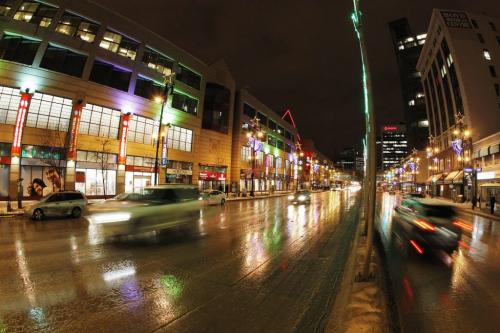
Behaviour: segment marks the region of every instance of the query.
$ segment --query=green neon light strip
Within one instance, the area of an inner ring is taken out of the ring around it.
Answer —
[[[199,103],[199,98],[196,97],[175,88],[174,89],[174,93],[175,93],[189,97],[193,99],[196,99]]]
[[[34,37],[23,35],[21,34],[8,31],[4,31],[5,36],[6,35],[20,37],[35,41],[41,42],[43,40]]]

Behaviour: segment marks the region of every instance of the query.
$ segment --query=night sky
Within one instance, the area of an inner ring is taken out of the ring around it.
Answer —
[[[212,63],[221,58],[225,59],[239,87],[245,87],[254,95],[280,114],[289,107],[292,111],[302,137],[313,139],[318,149],[332,158],[344,147],[360,146],[364,129],[362,116],[361,81],[359,51],[349,17],[352,9],[352,0],[180,0],[172,1],[148,0],[134,1],[112,0],[100,0],[99,3],[115,10],[163,36],[208,64]],[[367,44],[373,77],[375,105],[378,126],[384,123],[401,121],[403,104],[396,60],[387,23],[401,17],[408,17],[414,33],[426,32],[432,8],[462,9],[474,12],[484,12],[496,17],[500,17],[500,0],[494,0],[363,0],[362,4],[365,20]]]

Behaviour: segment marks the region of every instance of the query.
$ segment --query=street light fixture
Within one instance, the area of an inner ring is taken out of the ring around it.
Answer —
[[[256,115],[250,121],[246,135],[248,139],[248,144],[251,149],[251,160],[252,166],[251,181],[251,185],[250,196],[253,197],[255,196],[255,182],[256,156],[257,151],[261,149],[261,143],[259,139],[263,137],[264,133],[261,130],[259,120]]]
[[[168,98],[168,94],[172,91],[175,83],[175,72],[171,71],[169,75],[165,75],[164,80],[164,85],[163,96],[159,96],[155,97],[155,101],[161,102],[160,122],[157,136],[156,145],[155,163],[154,172],[155,172],[154,177],[154,184],[158,186],[159,162],[159,152],[160,140],[163,141],[161,135],[161,128],[163,120],[165,106],[167,102]],[[166,133],[165,139],[167,137],[170,124],[167,124]]]

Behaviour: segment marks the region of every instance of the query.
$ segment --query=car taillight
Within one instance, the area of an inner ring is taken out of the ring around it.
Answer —
[[[459,227],[464,230],[469,231],[471,232],[473,229],[474,228],[470,225],[458,220],[457,220],[453,222],[453,226],[454,225],[458,227]]]
[[[409,241],[409,242],[412,246],[419,254],[423,254],[424,252],[424,250],[420,247],[416,241],[412,240]]]
[[[430,223],[423,220],[418,219],[413,222],[421,229],[427,231],[432,231],[432,233],[436,229],[434,225]]]

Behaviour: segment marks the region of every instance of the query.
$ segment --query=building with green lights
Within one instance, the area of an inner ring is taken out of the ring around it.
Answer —
[[[0,4],[0,197],[15,196],[19,178],[23,179],[21,184],[24,197],[36,197],[40,195],[33,189],[42,187],[46,190],[77,189],[93,197],[140,190],[154,181],[156,147],[158,144],[161,164],[159,171],[159,183],[177,182],[199,184],[201,188],[223,187],[230,174],[232,126],[235,90],[234,80],[223,62],[208,65],[151,31],[92,2],[82,1],[58,0],[47,2],[8,0]],[[159,123],[165,78],[175,72],[175,85],[167,99],[162,124]]]

